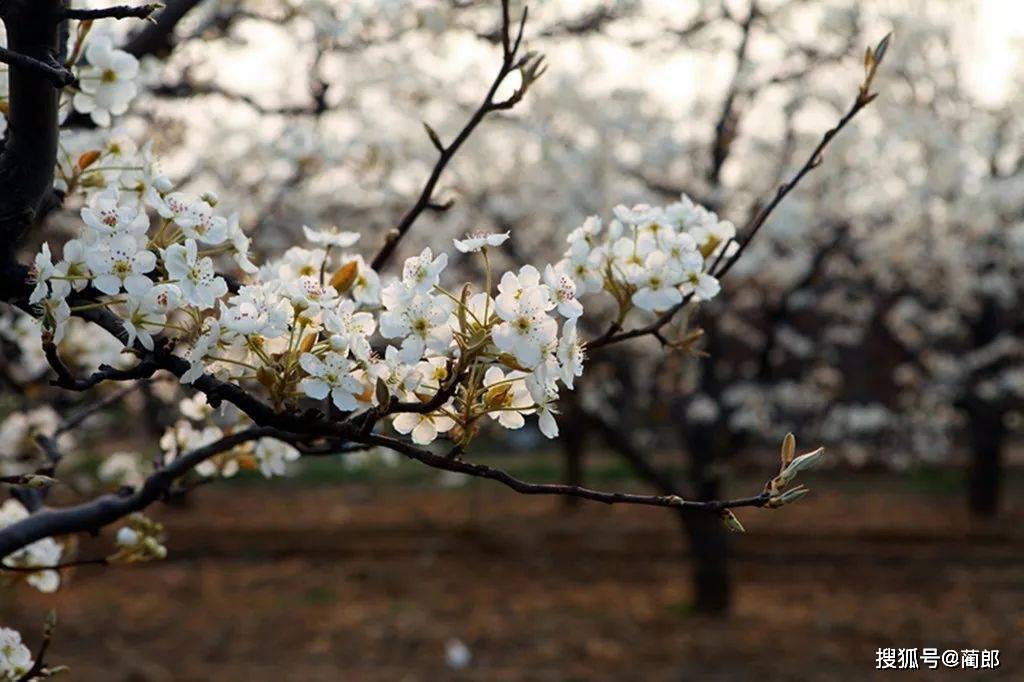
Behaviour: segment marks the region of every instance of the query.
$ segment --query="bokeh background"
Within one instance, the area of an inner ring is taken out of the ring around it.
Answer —
[[[865,48],[894,33],[875,86],[881,97],[831,145],[821,165],[779,209],[713,301],[674,332],[704,332],[691,352],[666,352],[654,341],[591,355],[583,382],[563,403],[561,439],[551,443],[529,428],[482,439],[474,456],[528,479],[709,498],[754,494],[777,465],[778,443],[792,430],[802,446],[826,445],[829,463],[809,478],[812,496],[785,510],[741,513],[748,533],[733,536],[709,516],[521,497],[487,482],[468,481],[379,455],[298,462],[288,480],[268,483],[252,472],[197,490],[154,514],[167,525],[170,557],[158,565],[76,570],[58,595],[4,591],[0,620],[31,633],[52,605],[62,616],[53,658],[82,680],[271,680],[870,679],[877,648],[1001,649],[1002,667],[983,678],[1019,679],[1024,648],[1024,545],[1020,433],[1024,423],[1024,136],[1019,41],[1024,32],[1024,8],[1011,0],[759,0],[544,0],[531,5],[526,44],[548,56],[549,70],[514,112],[487,120],[460,153],[440,186],[452,209],[425,216],[402,245],[405,256],[477,229],[512,231],[502,267],[555,257],[572,227],[621,203],[668,203],[685,193],[741,226],[802,161],[857,94]],[[174,3],[186,9],[170,40],[143,50],[146,88],[118,133],[155,144],[169,173],[194,188],[215,188],[268,255],[297,242],[304,224],[360,231],[363,254],[370,256],[413,199],[435,159],[423,120],[449,139],[471,114],[499,63],[498,3],[487,0],[247,0]],[[175,417],[158,382],[91,427],[85,450],[147,452]],[[48,237],[56,240],[76,217],[73,209],[51,218]],[[24,388],[32,377],[11,376],[21,359],[5,346],[5,377]],[[127,45],[133,26],[98,27]],[[88,149],[92,133],[80,130],[65,143]],[[16,410],[19,396],[9,391],[4,410]]]

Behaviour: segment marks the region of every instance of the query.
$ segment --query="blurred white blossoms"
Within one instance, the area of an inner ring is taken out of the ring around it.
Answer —
[[[120,115],[126,112],[131,101],[139,91],[136,81],[139,71],[139,64],[135,57],[128,53],[114,48],[109,38],[105,36],[95,36],[89,43],[85,51],[87,65],[78,70],[79,91],[73,97],[73,105],[78,112],[88,114],[96,124],[105,127],[110,125],[112,115]]]
[[[59,564],[63,549],[53,538],[42,538],[2,558],[3,562],[10,566],[20,568],[37,568],[50,567]],[[50,569],[18,574],[26,577],[26,581],[40,591],[47,593],[55,592],[61,583],[58,571]],[[29,516],[28,512],[20,502],[14,499],[9,499],[0,506],[0,529],[21,521]]]
[[[13,682],[22,678],[34,666],[31,652],[23,642],[18,631],[4,627],[0,627],[0,680]]]

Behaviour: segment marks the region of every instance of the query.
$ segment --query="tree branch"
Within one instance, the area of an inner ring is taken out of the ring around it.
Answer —
[[[518,58],[528,10],[523,11],[515,38],[513,38],[509,10],[509,0],[502,0],[502,17],[501,38],[503,53],[502,64],[483,100],[462,129],[450,144],[446,146],[436,136],[431,135],[432,142],[439,150],[439,156],[416,202],[402,218],[397,227],[388,234],[383,245],[371,262],[371,267],[379,272],[392,255],[401,240],[424,211],[434,206],[433,193],[440,178],[452,158],[486,116],[495,111],[509,109],[520,101],[531,82],[529,78],[536,79],[542,72],[539,58],[531,54]],[[493,101],[498,89],[508,75],[517,70],[523,70],[523,84],[509,99],[501,102]]]
[[[824,151],[837,134],[850,123],[852,119],[876,97],[863,89],[849,109],[832,128],[827,131],[808,157],[804,164],[790,180],[779,187],[771,201],[762,207],[747,224],[743,230],[745,236],[738,242],[739,246],[729,258],[720,258],[711,268],[711,274],[720,279],[724,277],[740,258],[753,239],[774,211],[807,174],[822,163]],[[691,302],[693,295],[689,293],[683,300],[666,311],[653,322],[645,326],[622,332],[615,323],[601,336],[586,343],[588,351],[631,339],[655,334],[672,321],[678,312]]]
[[[0,47],[0,62],[5,63],[16,69],[26,69],[48,79],[52,85],[58,88],[62,88],[71,84],[75,81],[74,75],[68,70],[62,67],[54,60],[44,60],[31,57]]]
[[[647,495],[601,491],[573,485],[531,483],[514,477],[503,470],[480,464],[471,463],[457,458],[458,450],[453,451],[452,456],[442,456],[390,437],[372,434],[366,439],[370,443],[389,448],[433,468],[497,481],[521,494],[530,495],[549,495],[570,496],[610,504],[629,504],[709,511],[716,511],[744,507],[765,507],[771,498],[767,492],[755,496],[726,500],[700,501],[685,500],[677,495]]]
[[[269,427],[255,427],[223,437],[215,442],[188,452],[150,475],[137,491],[128,491],[123,494],[106,495],[80,505],[56,509],[43,509],[20,521],[0,530],[0,559],[42,538],[79,532],[94,531],[142,509],[159,500],[169,491],[174,481],[198,465],[214,456],[244,443],[266,437],[288,439],[294,436]]]
[[[71,19],[83,21],[109,18],[114,19],[124,19],[129,18],[148,19],[156,10],[163,8],[162,4],[148,4],[139,6],[129,6],[123,5],[97,9],[67,8],[62,9],[59,15],[61,19]]]

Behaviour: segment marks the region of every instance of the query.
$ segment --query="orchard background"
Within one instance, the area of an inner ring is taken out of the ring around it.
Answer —
[[[1011,2],[553,0],[532,5],[477,0],[169,0],[163,8],[136,4],[120,19],[87,13],[108,3],[57,3],[60,53],[19,68],[21,1],[0,3],[7,36],[0,71],[0,127],[10,161],[35,125],[18,99],[16,68],[62,94],[53,109],[56,153],[25,220],[20,185],[35,182],[24,162],[0,169],[0,225],[10,244],[3,274],[0,456],[7,527],[34,509],[75,505],[144,485],[186,451],[254,431],[159,489],[144,517],[62,528],[56,545],[37,546],[16,571],[0,598],[0,625],[18,630],[36,660],[47,611],[59,613],[44,664],[69,666],[71,679],[750,679],[861,679],[873,672],[878,647],[1001,648],[1008,679],[1023,626],[1020,442],[1024,393],[1024,142],[1018,45],[1024,13]],[[263,298],[230,299],[255,276],[299,311],[327,309],[343,299],[373,316],[383,338],[337,330],[319,313],[259,323],[288,340],[283,358],[216,354],[203,320],[238,325]],[[88,277],[69,274],[67,241],[101,230],[108,210],[150,229],[130,274],[104,290],[90,241],[84,250]],[[634,272],[572,269],[616,256],[616,224],[643,236],[668,215],[679,217],[680,271],[645,255]],[[550,377],[529,343],[503,339],[523,307],[498,295],[505,271],[527,290],[525,267],[536,266],[548,305],[528,333],[549,334]],[[208,253],[225,283],[204,280],[158,311],[127,280],[172,288]],[[785,498],[788,433],[826,453]],[[409,258],[436,280],[386,292]],[[407,299],[436,293],[420,344]],[[203,371],[265,402],[178,378]],[[357,383],[334,382],[320,365],[340,353]],[[485,313],[460,292],[463,281],[477,293],[494,279]],[[131,339],[136,360],[108,330],[132,321]],[[321,288],[291,290],[311,262]],[[239,407],[242,417],[209,408],[209,395]],[[62,326],[58,287],[66,286],[72,319]],[[177,356],[163,357],[160,337],[181,337]],[[53,256],[24,274],[45,243]],[[573,296],[559,298],[561,275],[572,280]],[[461,360],[480,352],[478,377]],[[309,400],[334,400],[309,417]]]

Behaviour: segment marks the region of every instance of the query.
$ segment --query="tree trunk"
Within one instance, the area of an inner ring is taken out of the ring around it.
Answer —
[[[586,429],[584,416],[570,398],[565,404],[564,418],[561,430],[561,440],[563,448],[565,466],[563,480],[567,485],[584,486],[584,444]],[[563,496],[563,501],[566,507],[575,508],[579,506],[582,500],[576,496]]]
[[[968,500],[970,512],[977,517],[991,518],[997,515],[1000,505],[1002,453],[1006,432],[1002,413],[995,409],[981,405],[974,405],[967,409],[970,458],[968,480]]]
[[[683,514],[684,530],[691,544],[694,568],[693,572],[694,608],[696,612],[707,615],[724,615],[728,612],[731,601],[731,583],[728,558],[728,532],[721,520],[715,515],[706,513]],[[684,428],[683,438],[688,447],[690,458],[690,487],[698,500],[712,500],[721,498],[721,479],[715,468],[728,451],[719,435],[721,431],[715,424],[704,425],[690,425]]]

